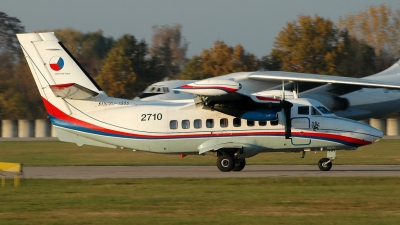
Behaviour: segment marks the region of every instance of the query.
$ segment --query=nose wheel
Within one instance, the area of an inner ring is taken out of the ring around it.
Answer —
[[[332,167],[332,160],[328,158],[323,158],[319,160],[318,165],[319,169],[322,171],[329,171]]]

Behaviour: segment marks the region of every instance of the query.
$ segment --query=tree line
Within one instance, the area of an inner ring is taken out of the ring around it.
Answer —
[[[57,36],[86,70],[99,84],[110,97],[134,98],[150,84],[165,79],[203,79],[242,71],[275,70],[356,77],[362,77],[376,73],[385,69],[400,58],[400,7],[394,10],[388,5],[370,7],[359,13],[347,15],[336,23],[320,16],[299,15],[296,20],[287,22],[275,39],[274,46],[270,53],[260,58],[245,50],[242,45],[230,46],[220,40],[215,41],[213,46],[190,58],[186,56],[189,43],[182,35],[182,26],[178,24],[173,25],[153,26],[153,35],[150,46],[145,40],[139,40],[129,33],[116,39],[104,36],[101,30],[86,33],[70,28],[53,30]],[[43,118],[47,116],[29,69],[20,49],[15,34],[25,32],[24,27],[19,19],[0,11],[0,119],[28,119]]]

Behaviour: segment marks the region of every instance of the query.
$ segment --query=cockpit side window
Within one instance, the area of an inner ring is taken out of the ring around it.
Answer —
[[[311,107],[311,115],[320,115],[322,114],[313,107]]]
[[[309,106],[299,106],[298,109],[298,114],[301,115],[309,115]]]
[[[332,114],[332,112],[330,110],[323,106],[317,106],[316,108],[321,112],[324,114]]]
[[[153,92],[155,88],[156,87],[151,87],[151,90],[150,88],[149,92]]]
[[[163,91],[166,93],[170,92],[169,91],[169,88],[167,87],[163,87]]]

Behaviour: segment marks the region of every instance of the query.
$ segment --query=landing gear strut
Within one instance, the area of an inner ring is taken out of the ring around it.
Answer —
[[[242,168],[244,168],[246,164],[246,160],[244,159],[240,160],[237,160],[235,163],[234,169],[233,167],[232,171],[240,171],[244,169]]]

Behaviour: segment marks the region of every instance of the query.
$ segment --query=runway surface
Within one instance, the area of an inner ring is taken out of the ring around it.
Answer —
[[[318,169],[317,165],[250,165],[240,172],[220,172],[216,166],[70,166],[48,167],[24,167],[24,178],[31,178],[54,179],[86,179],[109,178],[235,178],[258,177],[396,177],[400,176],[400,165],[334,165],[331,171],[325,172]]]

